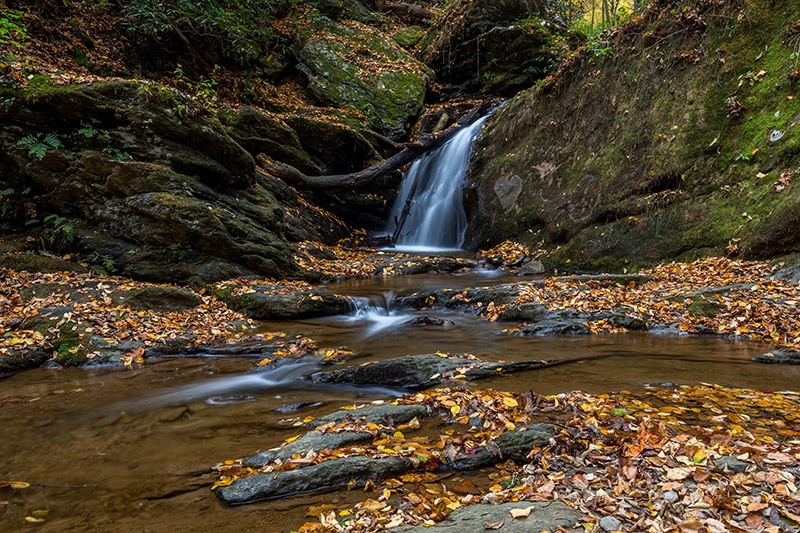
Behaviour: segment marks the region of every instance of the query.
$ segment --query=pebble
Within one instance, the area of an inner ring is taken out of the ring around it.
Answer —
[[[613,516],[604,516],[599,523],[601,528],[605,531],[615,531],[621,529],[621,522]]]

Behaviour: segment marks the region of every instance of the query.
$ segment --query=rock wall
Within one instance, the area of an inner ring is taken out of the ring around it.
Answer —
[[[681,1],[659,0],[620,29],[593,40],[536,88],[518,94],[490,122],[474,154],[473,175],[477,212],[471,221],[469,235],[472,247],[486,246],[509,238],[557,250],[547,256],[544,263],[557,268],[618,270],[670,260],[689,259],[710,254],[768,257],[800,250],[800,191],[792,181],[800,178],[800,90],[796,49],[800,40],[800,4],[790,0],[717,0]]]

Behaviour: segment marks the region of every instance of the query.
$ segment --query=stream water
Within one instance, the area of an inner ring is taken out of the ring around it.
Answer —
[[[219,503],[209,488],[215,479],[209,468],[216,463],[276,445],[299,430],[279,424],[280,418],[323,414],[345,405],[391,399],[398,391],[311,386],[301,378],[316,368],[314,361],[299,361],[259,375],[248,372],[258,359],[246,356],[174,358],[148,362],[143,368],[41,369],[22,372],[0,381],[0,480],[33,483],[25,489],[0,488],[0,527],[0,531],[240,531],[289,531],[305,522],[307,506],[322,502],[340,504],[362,500],[361,491],[336,493],[229,508]],[[416,315],[392,309],[392,299],[425,288],[478,286],[508,281],[485,272],[459,276],[414,276],[342,283],[328,288],[363,299],[361,308],[351,315],[265,324],[265,330],[310,336],[323,348],[345,346],[359,355],[352,363],[442,350],[451,353],[468,352],[487,359],[556,359],[576,362],[475,383],[467,386],[546,394],[578,389],[594,392],[639,389],[647,383],[670,382],[685,384],[708,382],[767,390],[796,389],[800,376],[799,367],[759,365],[749,358],[764,351],[763,345],[712,338],[647,334],[602,335],[548,338],[506,336],[500,331],[509,325],[461,315],[437,315],[453,322],[445,327],[420,327],[407,323]],[[25,517],[45,520],[38,524],[27,522]],[[309,407],[292,410],[299,403]]]

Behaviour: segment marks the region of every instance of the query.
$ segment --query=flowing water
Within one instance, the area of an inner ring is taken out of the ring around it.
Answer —
[[[464,128],[440,148],[416,160],[405,175],[396,201],[393,207],[387,232],[391,235],[395,229],[395,221],[400,220],[406,204],[410,201],[410,210],[396,244],[396,249],[404,251],[434,251],[460,249],[464,242],[467,221],[463,206],[462,193],[464,178],[468,169],[471,146],[488,116]]]
[[[323,502],[342,505],[363,499],[363,492],[340,492],[231,508],[219,503],[209,488],[215,479],[210,466],[276,445],[299,430],[279,424],[280,418],[323,414],[343,406],[393,398],[399,391],[310,385],[303,377],[319,367],[314,360],[293,361],[266,373],[249,373],[260,354],[247,356],[172,358],[148,362],[143,368],[41,369],[21,372],[0,382],[0,480],[33,483],[26,489],[0,489],[0,527],[0,531],[282,531],[290,531],[305,522],[308,506]],[[758,365],[749,359],[765,350],[764,345],[720,339],[638,333],[548,338],[507,336],[500,331],[509,325],[461,315],[437,315],[451,324],[437,327],[414,326],[410,320],[424,314],[396,309],[396,298],[431,287],[459,288],[509,281],[484,272],[458,276],[416,276],[350,282],[328,287],[362,302],[352,315],[263,324],[265,330],[312,337],[321,348],[345,346],[357,354],[351,365],[368,360],[439,351],[454,353],[468,352],[484,358],[512,360],[541,359],[567,360],[571,363],[478,382],[467,386],[546,394],[578,389],[594,392],[641,389],[647,383],[668,382],[686,384],[709,382],[767,390],[796,390],[800,367]],[[45,519],[41,524],[28,523],[26,519]]]

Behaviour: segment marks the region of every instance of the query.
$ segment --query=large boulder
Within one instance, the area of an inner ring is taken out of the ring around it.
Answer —
[[[374,128],[390,138],[399,138],[405,134],[421,111],[427,86],[431,76],[427,68],[405,52],[401,47],[375,30],[353,21],[345,25],[324,17],[316,17],[296,36],[294,47],[299,69],[308,79],[308,89],[320,100],[335,107],[348,108],[353,107],[362,112],[372,120]]]
[[[474,247],[512,239],[533,246],[559,250],[541,259],[547,267],[562,269],[622,271],[670,260],[690,260],[709,254],[729,254],[752,258],[785,254],[800,250],[800,196],[793,183],[800,138],[798,126],[797,71],[785,42],[797,32],[787,21],[800,20],[800,3],[782,0],[769,9],[747,4],[744,17],[732,5],[723,17],[704,1],[652,2],[646,12],[611,34],[604,35],[564,64],[561,69],[538,88],[519,94],[491,119],[475,150],[473,176],[478,208],[469,225],[468,238]],[[750,26],[764,29],[758,38],[749,31]],[[732,26],[724,22],[727,15],[739,21]],[[756,62],[750,51],[764,50]]]
[[[34,205],[41,224],[26,227],[49,253],[69,251],[102,258],[125,275],[148,280],[182,282],[192,279],[207,281],[252,274],[281,277],[299,272],[284,236],[284,209],[256,171],[253,156],[232,138],[214,115],[190,108],[190,103],[172,91],[152,85],[133,82],[117,82],[58,87],[43,79],[26,88],[2,91],[14,104],[0,110],[5,125],[0,135],[0,189],[13,191],[6,198],[10,205]],[[286,146],[296,147],[290,132],[285,132]],[[44,218],[51,213],[59,218]]]

